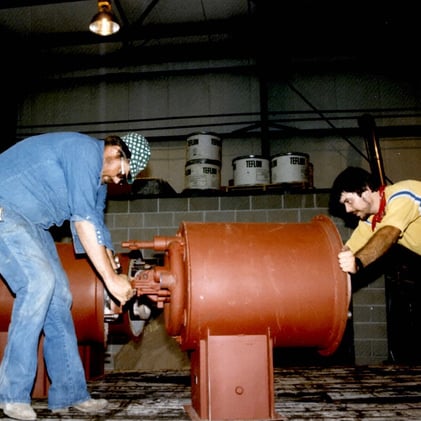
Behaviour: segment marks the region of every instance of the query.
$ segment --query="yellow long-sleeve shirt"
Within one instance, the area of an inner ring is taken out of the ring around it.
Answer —
[[[374,231],[372,229],[371,222],[374,216],[370,216],[366,221],[361,221],[353,232],[346,244],[354,253],[361,249],[376,231],[385,226],[392,226],[398,228],[401,232],[398,243],[418,254],[421,255],[421,181],[413,180],[405,180],[385,187],[385,193],[386,204],[384,216],[381,222],[376,224]]]

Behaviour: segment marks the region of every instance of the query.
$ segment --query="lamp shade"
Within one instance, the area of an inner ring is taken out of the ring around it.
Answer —
[[[111,5],[109,1],[105,1],[99,0],[98,5],[99,13],[95,14],[90,23],[89,27],[90,31],[94,33],[102,36],[106,36],[111,35],[119,31],[120,27],[119,23],[114,15],[111,11]]]

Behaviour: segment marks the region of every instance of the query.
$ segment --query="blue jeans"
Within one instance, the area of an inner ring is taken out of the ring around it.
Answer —
[[[11,320],[8,331],[8,340],[0,367],[0,403],[30,403],[37,367],[37,353],[40,336],[44,332],[43,352],[47,370],[51,383],[48,393],[48,405],[51,410],[71,406],[89,399],[84,369],[80,358],[71,310],[72,299],[67,276],[63,268],[53,239],[49,231],[36,226],[11,209],[4,207],[3,219],[0,223],[0,272],[15,296]]]

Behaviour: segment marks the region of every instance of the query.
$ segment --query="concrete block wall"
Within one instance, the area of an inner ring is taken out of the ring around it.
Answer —
[[[121,242],[129,239],[151,241],[155,235],[166,236],[175,236],[181,221],[218,222],[307,222],[317,215],[323,214],[328,215],[328,192],[321,191],[254,195],[182,197],[160,198],[141,198],[134,200],[109,200],[106,213],[106,222],[111,231],[116,250],[121,253],[128,250],[121,248]],[[354,333],[355,361],[356,365],[383,363],[387,358],[387,334],[384,279],[378,279],[366,287],[359,290],[353,294],[352,311]],[[343,225],[341,220],[334,219],[343,240],[347,239],[351,231]],[[155,251],[145,249],[144,258],[150,258]]]

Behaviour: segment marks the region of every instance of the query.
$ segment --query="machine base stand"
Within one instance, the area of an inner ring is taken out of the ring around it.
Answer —
[[[274,405],[273,373],[272,358],[272,343],[269,333],[258,335],[209,335],[201,340],[198,348],[191,353],[192,406],[198,420],[269,420],[280,419],[275,416]]]

